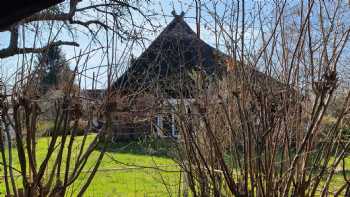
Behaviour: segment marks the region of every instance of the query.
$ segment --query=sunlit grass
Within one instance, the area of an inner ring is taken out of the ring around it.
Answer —
[[[177,196],[181,186],[181,176],[178,165],[169,157],[164,153],[169,152],[168,147],[160,143],[168,143],[163,141],[142,142],[140,141],[132,141],[130,142],[123,142],[110,146],[100,166],[99,170],[85,194],[85,196],[173,196]],[[68,189],[67,196],[75,196],[77,192],[85,182],[100,153],[100,150],[95,150],[91,155],[85,167],[83,172],[76,182]],[[47,153],[47,148],[50,141],[50,137],[43,137],[38,139],[36,155],[38,160],[39,165]],[[335,174],[330,184],[329,190],[332,192],[338,190],[345,182],[341,171]],[[71,161],[71,169],[75,162],[83,137],[77,136],[73,148],[73,153]],[[13,167],[19,169],[18,157],[16,157],[17,152],[15,148],[12,148],[13,156]],[[90,144],[96,136],[92,134],[87,136],[86,145]],[[0,190],[2,196],[5,192],[5,186],[2,178],[0,185]],[[58,147],[51,158],[49,168],[53,165],[53,159],[56,158]],[[322,180],[318,189],[321,190],[326,180]],[[16,181],[20,184],[21,178],[17,172]],[[346,158],[346,166],[350,166],[350,161]],[[3,173],[3,169],[0,167],[1,173]],[[157,144],[159,147],[152,147]],[[350,176],[349,173],[345,173]],[[47,174],[44,176],[47,178]],[[321,193],[318,191],[317,194]]]
[[[165,156],[154,156],[145,154],[144,152],[132,150],[128,153],[128,149],[140,149],[141,145],[136,142],[118,144],[117,147],[106,153],[100,166],[99,171],[84,196],[169,196],[168,193],[174,194],[178,191],[180,176],[179,169],[175,162],[170,158]],[[83,172],[76,182],[68,189],[67,196],[74,196],[84,183],[90,173],[91,168],[95,163],[100,154],[100,150],[95,150],[91,155],[85,167]],[[38,139],[36,155],[38,159],[38,165],[43,160],[47,152],[47,148],[50,141],[49,136]],[[76,138],[73,148],[73,153],[70,165],[70,169],[74,166],[75,160],[77,156],[80,144],[81,144],[83,137],[80,136]],[[19,168],[18,157],[16,157],[17,151],[13,147],[13,167]],[[5,194],[5,186],[2,178],[0,185],[0,190],[1,194]],[[86,144],[90,144],[96,135],[88,135]],[[52,158],[56,158],[58,150],[56,148]],[[20,183],[21,179],[19,175],[15,179]],[[53,164],[53,159],[50,162],[49,169]],[[0,169],[2,174],[4,169]]]

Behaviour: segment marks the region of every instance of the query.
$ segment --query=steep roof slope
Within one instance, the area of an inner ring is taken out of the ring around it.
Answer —
[[[194,70],[200,70],[204,72],[208,75],[220,75],[225,69],[221,60],[224,55],[197,37],[197,35],[184,20],[183,15],[176,15],[167,27],[163,31],[140,56],[133,62],[129,68],[114,84],[115,88],[131,91],[139,90],[145,88],[152,88],[157,87],[168,93],[172,96],[177,96],[175,92],[184,85],[188,86],[191,81],[188,73]]]

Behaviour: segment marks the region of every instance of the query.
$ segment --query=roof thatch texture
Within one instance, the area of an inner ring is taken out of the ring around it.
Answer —
[[[182,97],[192,98],[194,83],[193,74],[192,70],[203,72],[206,78],[209,76],[220,77],[233,74],[237,81],[248,80],[250,84],[264,91],[269,87],[275,90],[285,89],[287,87],[279,81],[247,65],[235,61],[229,56],[212,47],[199,38],[196,34],[185,21],[183,15],[176,15],[167,27],[163,31],[140,56],[136,59],[122,76],[118,78],[114,84],[114,88],[123,92],[131,92],[149,90],[157,93],[162,92],[162,96],[175,98]]]
[[[200,70],[208,75],[220,75],[225,69],[220,58],[224,55],[197,37],[197,35],[184,20],[182,15],[176,15],[172,21],[144,52],[134,61],[126,72],[115,82],[114,86],[116,89],[120,89],[128,91],[134,91],[153,88],[161,89],[163,93],[167,93],[167,96],[176,97],[182,93],[188,94],[188,90],[184,90],[183,88],[188,88],[192,82],[191,78],[188,74],[193,70]]]

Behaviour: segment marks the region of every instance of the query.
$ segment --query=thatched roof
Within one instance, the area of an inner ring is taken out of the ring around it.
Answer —
[[[191,88],[194,83],[189,73],[195,70],[199,70],[206,75],[220,77],[230,73],[234,75],[237,80],[248,80],[262,89],[269,87],[273,89],[283,89],[287,87],[277,80],[257,70],[246,65],[242,67],[243,64],[234,62],[231,57],[221,52],[207,44],[203,40],[199,39],[197,35],[184,20],[183,14],[179,15],[175,15],[174,18],[155,40],[151,44],[131,65],[127,70],[114,84],[114,88],[123,92],[132,92],[144,90],[150,90],[161,91],[165,96],[175,98],[180,96],[191,97],[192,92]]]
[[[163,31],[139,57],[134,61],[126,72],[115,82],[114,86],[116,89],[120,89],[128,91],[135,91],[143,89],[157,88],[173,97],[178,95],[180,89],[192,83],[188,73],[194,70],[200,70],[204,72],[208,75],[220,75],[225,69],[220,60],[223,54],[206,43],[203,40],[199,39],[197,35],[184,20],[183,14],[179,15],[175,15],[174,18]]]

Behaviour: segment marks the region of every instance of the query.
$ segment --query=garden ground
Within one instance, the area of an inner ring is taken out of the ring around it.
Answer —
[[[129,197],[148,196],[152,197],[171,196],[177,196],[181,190],[181,174],[179,166],[168,156],[171,142],[157,139],[147,139],[113,144],[109,146],[98,171],[90,186],[84,196],[111,196],[115,197],[124,196]],[[68,189],[67,196],[74,196],[86,179],[90,172],[91,168],[95,163],[99,154],[99,150],[95,150],[88,160],[83,172],[76,182]],[[43,137],[38,139],[37,156],[39,161],[43,159],[46,153],[50,138],[48,137]],[[344,179],[340,171],[333,179],[330,190],[334,190],[344,183]],[[73,153],[78,152],[77,149],[83,138],[77,136]],[[13,148],[14,161],[12,166],[19,168],[18,161],[16,157],[16,149]],[[2,178],[0,181],[0,195],[5,194],[5,186]],[[96,135],[92,134],[87,136],[87,141],[91,142]],[[16,180],[20,183],[21,179],[17,173]],[[346,166],[350,166],[350,160],[346,160]],[[2,167],[0,173],[3,173]]]
[[[166,151],[166,147],[160,147],[158,143],[148,140],[147,142],[141,141],[137,141],[125,142],[110,146],[101,163],[99,170],[85,194],[85,196],[167,196],[176,194],[181,186],[180,181],[180,173],[176,163],[170,158],[165,155]],[[76,192],[84,182],[89,174],[91,166],[93,166],[99,156],[99,151],[95,150],[89,159],[83,172],[77,181],[69,188],[67,196],[75,196]],[[46,153],[49,142],[49,137],[43,137],[38,140],[37,153],[38,160],[42,160]],[[3,178],[0,183],[0,195],[5,194],[5,188]],[[18,160],[14,158],[13,166],[18,168]],[[77,137],[76,145],[80,144],[82,137]],[[89,135],[87,139],[91,142],[95,135]],[[16,176],[16,181],[21,181],[20,176]],[[13,148],[13,155],[16,156],[16,150]]]

